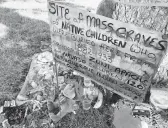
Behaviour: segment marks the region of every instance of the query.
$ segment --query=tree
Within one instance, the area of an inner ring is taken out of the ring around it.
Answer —
[[[98,14],[114,19],[124,22],[129,23],[135,24],[136,26],[143,27],[148,29],[153,30],[160,32],[164,35],[164,38],[168,39],[168,8],[166,7],[147,6],[134,6],[123,4],[118,3],[113,0],[103,0],[100,4],[97,10],[97,14]],[[145,2],[147,0],[140,0]],[[128,0],[130,1],[132,0]]]

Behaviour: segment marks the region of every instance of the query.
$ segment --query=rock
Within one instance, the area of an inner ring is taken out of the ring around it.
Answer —
[[[150,101],[155,107],[157,111],[159,111],[163,110],[168,109],[168,89],[162,89],[156,88],[152,88],[151,91]]]
[[[116,128],[143,128],[141,124],[141,121],[140,120],[135,118],[131,115],[132,111],[130,107],[127,106],[120,102],[119,105],[119,109],[116,109],[114,113],[114,119],[113,124],[114,124]]]
[[[144,121],[141,121],[141,124],[142,128],[148,128],[148,124]]]

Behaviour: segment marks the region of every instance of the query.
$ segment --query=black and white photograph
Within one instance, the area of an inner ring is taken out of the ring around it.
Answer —
[[[168,128],[168,0],[0,0],[0,128]]]

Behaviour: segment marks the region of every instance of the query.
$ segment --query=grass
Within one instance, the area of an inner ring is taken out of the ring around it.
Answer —
[[[36,53],[41,52],[41,45],[50,44],[50,40],[49,25],[43,21],[31,19],[26,17],[24,17],[16,13],[14,9],[4,8],[0,8],[0,23],[4,25],[8,28],[7,33],[7,34],[4,38],[0,39],[0,93],[0,98],[1,96],[0,102],[1,106],[5,100],[9,99],[10,100],[15,98],[18,93],[28,71],[29,66],[32,55]]]

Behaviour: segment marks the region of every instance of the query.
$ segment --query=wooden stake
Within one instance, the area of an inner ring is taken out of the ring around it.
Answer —
[[[57,64],[55,58],[54,58],[55,65],[53,66],[53,71],[54,71],[54,79],[56,79],[55,91],[54,91],[54,98],[53,101],[55,101],[56,94],[58,89],[59,90],[59,86],[58,85],[59,84],[59,80],[58,80],[58,68],[59,68],[59,63],[57,68]],[[60,103],[60,100],[58,99],[58,105],[59,105],[59,107],[61,108],[61,103]],[[61,116],[61,111],[60,111],[60,116]],[[53,54],[54,55],[54,54]],[[54,56],[53,57],[54,57]]]

